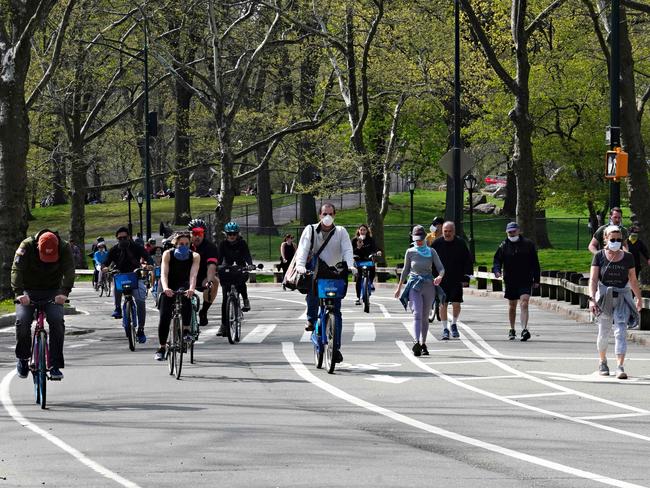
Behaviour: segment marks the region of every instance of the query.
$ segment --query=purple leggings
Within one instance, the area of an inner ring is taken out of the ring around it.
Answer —
[[[416,291],[412,289],[409,292],[409,303],[413,316],[415,340],[420,343],[425,343],[429,327],[428,317],[435,297],[435,289],[431,281],[427,281],[421,285],[420,290]]]

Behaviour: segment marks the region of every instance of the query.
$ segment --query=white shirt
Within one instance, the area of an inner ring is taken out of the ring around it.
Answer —
[[[338,263],[344,261],[347,263],[349,269],[352,269],[354,265],[352,244],[348,233],[344,227],[340,226],[335,226],[331,231],[333,235],[319,256],[328,266],[334,266]],[[311,251],[314,255],[326,239],[326,237],[321,231],[321,223],[306,226],[300,238],[296,255],[296,266],[306,266],[308,256],[310,252],[312,229],[314,229],[314,242]]]

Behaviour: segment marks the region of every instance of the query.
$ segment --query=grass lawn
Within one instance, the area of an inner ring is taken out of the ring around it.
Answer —
[[[15,312],[15,304],[13,303],[13,299],[8,299],[4,300],[0,300],[0,315],[2,315]]]

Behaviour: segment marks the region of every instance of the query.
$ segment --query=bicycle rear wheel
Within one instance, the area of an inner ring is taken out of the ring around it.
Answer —
[[[336,328],[335,317],[333,313],[329,313],[326,315],[325,328],[326,337],[328,342],[325,346],[325,366],[329,374],[333,374],[336,364],[335,360],[336,342]]]
[[[228,334],[228,340],[230,344],[234,344],[236,342],[238,322],[239,320],[239,303],[237,298],[233,295],[229,295],[227,305],[227,314],[229,321],[227,332]]]
[[[47,373],[47,335],[45,331],[40,331],[37,340],[38,360],[36,366],[37,398],[37,403],[40,403],[42,409],[46,409]]]
[[[134,310],[132,301],[127,300],[124,305],[123,316],[125,331],[128,338],[129,348],[131,351],[135,351],[135,346],[137,342],[136,333],[136,328],[135,323],[133,319],[133,312]]]
[[[109,297],[111,296],[112,287],[112,283],[111,280],[107,279],[106,282],[106,296]]]

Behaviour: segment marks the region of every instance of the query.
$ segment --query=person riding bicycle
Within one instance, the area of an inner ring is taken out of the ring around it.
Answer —
[[[379,251],[373,238],[369,227],[365,224],[361,224],[358,228],[355,236],[352,240],[352,244],[355,266],[360,262],[371,260],[371,254],[381,255],[381,251]],[[359,274],[356,278],[356,298],[355,305],[360,305],[361,288],[362,280]],[[368,268],[369,277],[368,280],[371,288],[374,288],[373,284],[375,276],[375,267]]]
[[[108,257],[108,252],[106,249],[106,245],[104,241],[100,241],[97,246],[97,249],[93,255],[94,271],[96,274],[95,287],[97,288],[101,282],[103,278],[103,274],[102,269],[104,263]]]
[[[147,252],[151,255],[153,255],[153,252],[156,246],[156,240],[153,238],[149,238],[145,244],[144,247]]]
[[[138,245],[132,240],[127,227],[119,227],[115,233],[118,243],[109,250],[107,260],[105,261],[103,271],[106,272],[112,264],[114,265],[120,273],[131,273],[135,269],[141,267],[141,260],[144,260],[149,266],[153,265],[153,260],[142,246]],[[146,295],[146,288],[143,280],[138,280],[138,287],[133,289],[133,297],[136,302],[138,314],[138,329],[137,334],[139,342],[143,343],[147,341],[144,332],[144,328],[146,317],[145,299]],[[118,319],[122,318],[121,302],[122,298],[122,292],[115,290],[114,297],[115,308],[112,317]]]
[[[16,342],[17,372],[19,377],[26,378],[29,371],[29,361],[31,349],[31,329],[35,308],[30,302],[40,302],[54,300],[45,307],[46,318],[50,329],[51,378],[57,380],[63,379],[63,375],[60,369],[64,368],[63,346],[64,342],[64,311],[63,306],[74,285],[75,271],[72,253],[69,244],[56,233],[44,228],[34,236],[23,240],[16,251],[11,272],[11,285],[17,301],[16,312]]]
[[[182,325],[185,334],[189,329],[191,320],[191,299],[196,288],[198,271],[200,266],[200,255],[190,250],[190,232],[177,232],[172,238],[173,249],[166,250],[162,258],[160,282],[162,289],[159,300],[159,314],[158,335],[160,348],[156,351],[154,358],[159,361],[163,361],[165,354],[165,349],[174,308],[175,292],[181,288],[187,290],[182,298]]]
[[[219,261],[219,251],[216,245],[209,240],[205,236],[207,228],[206,222],[199,218],[191,220],[188,224],[188,229],[191,233],[192,250],[200,255],[200,265],[197,277],[197,290],[203,292],[203,302],[201,310],[199,312],[199,324],[202,328],[208,324],[207,314],[210,307],[216,298],[219,285],[217,274],[217,265]]]
[[[225,224],[224,229],[227,238],[219,244],[218,253],[221,260],[221,264],[226,266],[235,265],[242,267],[252,265],[252,258],[246,241],[241,237],[239,225],[236,222],[232,221]],[[242,312],[246,312],[250,310],[250,302],[248,297],[246,281],[248,274],[243,272],[242,279],[236,283],[232,283],[225,273],[218,273],[222,288],[222,319],[220,331],[217,335],[223,336],[227,335],[228,320],[227,309],[227,295],[231,289],[231,284],[235,285],[243,300]]]
[[[315,272],[315,278],[321,277],[328,272],[328,268],[343,262],[352,273],[356,275],[357,271],[354,265],[352,244],[347,230],[342,226],[334,226],[335,208],[332,203],[326,203],[321,206],[319,223],[306,226],[301,235],[296,255],[296,272],[304,274],[308,269]],[[312,286],[306,295],[308,324],[304,327],[306,331],[313,331],[319,315],[319,298],[316,290]],[[336,298],[334,314],[338,331],[342,328],[341,298]],[[340,351],[340,344],[336,344],[336,353],[335,362],[341,362],[343,357]],[[312,255],[321,250],[316,263]],[[338,336],[340,341],[340,332]]]

